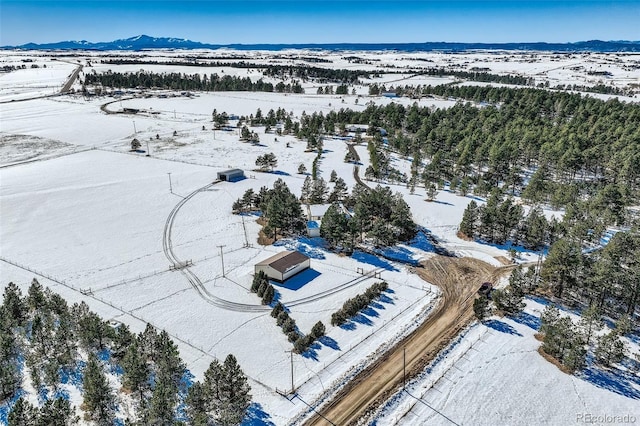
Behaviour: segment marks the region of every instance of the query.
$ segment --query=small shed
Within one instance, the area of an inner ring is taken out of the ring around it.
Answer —
[[[244,171],[240,169],[231,169],[223,171],[217,173],[218,180],[224,181],[233,182],[241,180],[245,178]]]
[[[309,268],[310,268],[310,258],[307,256],[297,251],[284,251],[260,262],[255,265],[255,274],[262,270],[269,278],[279,282],[283,282],[289,278]]]
[[[313,204],[311,205],[307,205],[307,217],[309,221],[321,220],[331,206],[331,204]]]
[[[311,221],[307,221],[307,233],[309,237],[319,237],[320,235],[320,225],[317,221],[313,220],[309,220]]]

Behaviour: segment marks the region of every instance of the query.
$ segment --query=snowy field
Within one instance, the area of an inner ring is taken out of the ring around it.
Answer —
[[[438,290],[413,274],[405,266],[360,252],[346,258],[326,251],[320,239],[285,240],[267,247],[256,244],[260,227],[255,216],[232,216],[231,204],[249,188],[270,187],[281,178],[298,195],[305,177],[296,172],[300,163],[310,170],[316,153],[305,153],[306,142],[253,128],[261,137],[258,145],[240,142],[237,131],[212,130],[211,111],[245,115],[283,108],[298,118],[304,113],[337,111],[341,108],[364,109],[368,101],[384,105],[392,102],[444,109],[456,103],[448,100],[369,97],[367,85],[357,86],[356,95],[316,95],[313,83],[305,83],[306,95],[234,92],[196,93],[194,97],[148,98],[64,96],[20,102],[3,102],[59,90],[76,65],[39,58],[48,68],[26,69],[0,75],[0,275],[5,283],[13,280],[25,290],[34,276],[70,301],[86,301],[100,316],[128,323],[134,332],[142,331],[147,322],[172,334],[190,371],[199,379],[212,360],[233,353],[250,379],[254,400],[260,407],[253,424],[288,424],[306,410],[305,402],[321,400],[424,320],[438,299]],[[528,326],[501,319],[522,336],[475,326],[461,339],[459,348],[471,341],[497,339],[484,347],[476,342],[478,361],[496,367],[500,358],[514,363],[500,375],[469,367],[468,383],[451,389],[452,398],[432,399],[445,413],[480,386],[477,380],[490,379],[495,387],[510,374],[521,374],[520,363],[531,363],[531,380],[554,381],[576,382],[582,397],[625,409],[627,399],[561,373],[537,355]],[[294,382],[300,400],[288,401],[276,392],[290,389],[290,343],[250,289],[254,264],[280,251],[298,249],[311,257],[311,269],[282,285],[276,285],[277,297],[289,308],[301,331],[307,334],[318,319],[327,325],[327,335],[303,356],[294,355]],[[507,249],[461,240],[455,235],[464,210],[472,198],[440,190],[434,202],[426,202],[423,187],[411,195],[405,185],[388,185],[406,198],[416,223],[432,233],[448,249],[498,266]],[[322,54],[333,62],[313,65],[370,69],[443,65],[453,63],[504,65],[500,72],[546,72],[565,65],[554,60],[510,61],[507,55],[474,54],[466,55],[375,53],[360,54],[372,64],[353,64],[338,55]],[[372,308],[342,327],[330,327],[330,316],[347,300],[382,278],[390,284],[390,291]],[[353,165],[342,162],[347,149],[343,140],[326,138],[318,172],[328,181],[332,169],[351,187],[354,183]],[[164,246],[168,240],[178,258],[194,262],[190,269],[214,298],[202,297],[180,271],[171,270]],[[390,249],[387,254],[415,262],[431,255],[432,248],[421,233],[413,242]],[[439,84],[453,80],[423,77],[409,73],[383,74],[370,82],[390,84]],[[232,167],[244,168],[248,178],[236,183],[212,184],[218,171]],[[278,165],[274,173],[255,172],[255,158],[270,151],[277,155]],[[406,425],[443,420],[414,407],[403,419]],[[138,71],[142,66],[97,64],[103,54],[87,53],[96,70]],[[152,65],[156,71],[164,68],[187,73],[215,71],[202,68]],[[27,53],[13,52],[2,57],[6,63],[21,64]],[[407,173],[412,160],[392,156],[393,166]],[[493,409],[485,424],[512,423]],[[392,424],[402,403],[379,419],[380,424]],[[361,174],[368,164],[366,145],[358,146]],[[545,401],[546,393],[529,395],[527,401],[534,401],[533,412]],[[129,152],[133,137],[151,154]],[[171,227],[167,222],[175,206],[192,193],[176,214]],[[149,58],[181,59],[178,52],[166,52]],[[112,113],[127,108],[141,109],[139,114],[107,114],[102,108]],[[475,424],[468,413],[455,412],[463,424]],[[258,61],[267,61],[265,52],[243,52]],[[561,421],[559,406],[548,414],[551,422]],[[576,59],[605,62],[601,54]],[[536,259],[533,253],[521,253],[521,261]],[[360,271],[380,273],[380,278],[364,277]],[[239,74],[259,78],[255,71],[238,70]],[[251,307],[244,310],[228,308],[235,303]],[[514,399],[514,412],[526,400]]]
[[[628,416],[640,420],[640,379],[622,366],[622,374],[592,364],[576,375],[565,374],[537,353],[541,342],[534,337],[540,326],[540,315],[547,302],[542,299],[526,299],[527,306],[522,314],[512,319],[494,317],[483,323],[475,323],[435,360],[420,377],[408,384],[405,392],[397,393],[379,413],[373,423],[377,426],[397,425],[406,426],[418,424],[441,425],[459,424],[470,425],[532,425],[563,425],[587,423],[584,416],[602,417],[607,416]],[[638,343],[624,338],[628,352],[638,352]],[[563,312],[577,322],[575,314]],[[597,425],[607,421],[596,421]]]

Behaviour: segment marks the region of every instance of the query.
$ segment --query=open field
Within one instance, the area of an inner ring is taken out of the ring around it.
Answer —
[[[137,71],[232,74],[257,80],[262,74],[255,69],[155,64],[116,65],[99,63],[101,59],[117,58],[119,54],[87,52],[71,59],[56,53],[40,59],[18,51],[1,53],[2,63],[19,65],[32,58],[40,68],[21,69],[0,75],[0,275],[5,284],[13,280],[25,291],[34,276],[73,303],[84,301],[101,316],[128,324],[134,332],[142,331],[148,322],[174,337],[189,370],[200,380],[210,362],[233,353],[248,376],[255,405],[247,424],[301,424],[313,418],[309,404],[340,425],[355,423],[373,398],[381,407],[401,383],[401,345],[407,345],[407,366],[417,374],[471,322],[470,302],[479,282],[496,280],[508,254],[505,248],[463,240],[455,236],[465,207],[475,198],[441,189],[433,202],[426,202],[423,186],[411,193],[405,184],[384,184],[401,194],[411,209],[414,221],[424,230],[414,241],[384,250],[384,254],[405,262],[396,262],[359,251],[348,257],[330,252],[321,238],[289,238],[267,247],[257,243],[260,226],[255,215],[232,215],[232,205],[248,188],[256,191],[281,179],[298,196],[306,175],[297,173],[301,163],[310,171],[316,152],[305,152],[306,142],[253,127],[260,140],[255,144],[241,142],[233,119],[228,130],[213,130],[212,111],[244,116],[281,108],[296,117],[348,108],[363,112],[369,103],[448,108],[456,104],[455,99],[368,96],[368,84],[418,85],[455,83],[456,79],[419,75],[421,67],[454,65],[463,70],[484,66],[496,73],[529,75],[541,83],[595,85],[599,81],[586,71],[608,69],[617,88],[638,81],[640,55],[471,53],[467,54],[369,52],[359,53],[364,63],[353,63],[337,53],[313,52],[331,62],[313,66],[370,70],[381,74],[356,85],[354,95],[317,95],[315,89],[325,83],[304,81],[305,94],[241,92],[182,93],[163,90],[83,97],[80,93],[43,98],[60,89],[79,61],[85,65],[82,72]],[[536,355],[531,331],[525,325],[504,321],[523,336],[513,337],[474,324],[458,345],[488,333],[487,346],[478,345],[478,355],[468,374],[436,396],[427,390],[439,409],[466,424],[475,424],[473,413],[455,409],[467,399],[483,404],[469,389],[479,390],[486,379],[497,393],[500,380],[515,381],[523,365],[534,364],[532,374],[549,384],[559,380],[568,393],[578,380],[564,375]],[[304,334],[320,319],[327,327],[327,335],[302,355],[293,355],[294,398],[280,395],[291,389],[291,345],[257,296],[249,291],[255,263],[284,250],[300,250],[311,257],[311,269],[274,288]],[[342,327],[329,326],[331,316],[344,302],[382,279],[391,287],[379,301]],[[570,400],[573,408],[604,409],[609,401],[621,410],[631,410],[636,399],[587,382],[578,382],[579,396]],[[333,169],[351,187],[355,184],[354,165],[343,161],[348,149],[344,140],[326,136],[318,172],[327,182]],[[429,411],[403,403],[383,409],[375,424],[414,424],[442,420]],[[558,395],[541,385],[525,389],[533,405],[528,420]],[[279,161],[274,173],[254,171],[257,156],[273,152]],[[235,183],[215,182],[219,171],[236,167],[244,170],[248,178]],[[430,233],[444,248],[466,259],[436,257],[424,234]],[[144,52],[139,58],[157,61],[182,60],[180,52]],[[366,143],[354,147],[360,157],[360,177],[370,163]],[[392,153],[393,166],[406,174],[412,160]],[[507,373],[500,375],[496,357],[508,357],[502,353],[514,354]],[[258,63],[272,63],[267,52],[242,52]],[[352,410],[322,405],[337,396]],[[194,262],[187,271],[173,270],[176,259]],[[552,422],[563,420],[559,403],[546,418]],[[492,412],[484,424],[513,420]],[[538,253],[521,252],[519,262],[535,261]],[[140,140],[142,153],[130,151],[133,138]],[[494,373],[478,373],[485,359]],[[273,63],[292,64],[300,61],[278,57]],[[406,262],[424,264],[418,274]],[[563,212],[545,210],[547,217],[561,216]],[[526,401],[523,397],[508,410],[514,411]],[[125,108],[140,110],[135,114],[122,114]],[[625,100],[640,101],[638,94]]]

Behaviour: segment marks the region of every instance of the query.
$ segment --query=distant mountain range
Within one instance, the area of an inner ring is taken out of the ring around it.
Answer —
[[[341,43],[319,44],[209,44],[178,38],[154,37],[144,35],[107,42],[67,41],[40,44],[30,43],[19,46],[3,46],[2,49],[55,50],[137,51],[151,49],[218,49],[225,48],[241,50],[266,50],[277,51],[287,49],[303,49],[364,51],[385,50],[391,50],[408,52],[423,51],[452,51],[457,52],[471,50],[515,50],[524,51],[593,52],[640,52],[640,41],[605,41],[595,40],[570,43],[554,43],[536,42],[514,43],[465,43],[443,42],[408,43]]]

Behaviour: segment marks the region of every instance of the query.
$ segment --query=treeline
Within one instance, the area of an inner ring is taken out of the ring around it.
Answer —
[[[462,236],[496,244],[504,244],[509,242],[515,245],[520,245],[530,250],[539,250],[553,243],[557,238],[560,224],[554,219],[548,221],[539,207],[533,207],[525,217],[523,206],[515,203],[512,198],[501,199],[500,190],[492,192],[486,203],[481,205],[472,200],[464,211],[462,220],[459,227],[459,231]]]
[[[287,335],[289,342],[293,343],[294,351],[299,354],[306,352],[316,340],[325,335],[326,330],[324,325],[320,320],[314,325],[310,333],[304,336],[299,330],[294,319],[290,317],[289,313],[281,302],[277,302],[271,312],[271,316],[276,319],[277,325],[281,327],[284,334]]]
[[[603,367],[610,368],[624,359],[628,350],[625,343],[620,337],[631,331],[629,318],[625,317],[616,323],[614,329],[599,335],[592,339],[596,332],[602,329],[604,325],[600,311],[592,306],[583,311],[580,321],[576,324],[567,316],[561,315],[559,309],[553,305],[547,305],[541,316],[541,325],[538,337],[542,340],[541,353],[551,357],[566,371],[571,373],[586,367],[588,354],[591,352],[593,356],[593,361]],[[636,354],[635,369],[640,361],[640,354]]]
[[[371,137],[382,127],[388,132],[388,145],[379,144],[378,151],[389,149],[412,159],[409,186],[437,184],[441,188],[449,181],[458,186],[464,182],[470,192],[483,196],[488,194],[492,188],[505,186],[517,196],[525,189],[525,171],[535,169],[539,171],[532,179],[536,185],[531,194],[539,202],[553,203],[554,207],[561,207],[574,200],[591,196],[608,184],[618,185],[626,205],[640,187],[640,128],[634,124],[640,120],[640,106],[612,100],[605,101],[580,95],[542,90],[468,86],[436,86],[423,89],[427,93],[472,101],[480,104],[460,103],[450,108],[434,110],[414,104],[408,107],[393,103],[383,106],[369,105],[364,111],[356,112],[349,109],[306,115],[302,118],[296,136],[306,138],[311,135],[340,134],[346,124],[368,124]]]
[[[292,93],[304,93],[302,86],[296,81],[286,84],[281,81],[274,85],[261,79],[254,82],[248,77],[242,77],[226,75],[221,77],[214,73],[210,75],[174,73],[156,73],[148,71],[143,71],[132,73],[122,73],[109,71],[104,73],[89,73],[85,75],[84,85],[100,85],[104,87],[121,88],[144,88],[199,91],[246,91]]]
[[[330,82],[348,84],[354,84],[358,82],[360,78],[368,79],[372,77],[378,76],[378,74],[372,74],[370,71],[347,69],[326,68],[296,65],[269,65],[264,68],[264,75],[282,79],[292,78],[299,79],[306,81],[312,80],[319,83],[326,83]]]
[[[371,303],[373,301],[377,299],[388,289],[388,284],[383,281],[381,282],[377,282],[370,286],[363,294],[359,294],[352,298],[347,300],[340,309],[332,314],[331,319],[331,324],[334,326],[339,326],[344,324],[352,317],[362,310],[368,307]]]
[[[346,211],[337,203],[332,204],[323,217],[320,229],[320,234],[333,247],[340,247],[350,252],[358,243],[372,242],[375,246],[390,246],[400,242],[409,241],[415,236],[417,229],[412,219],[410,208],[399,193],[393,194],[389,187],[378,186],[371,189],[356,184],[350,197],[343,200],[342,205],[348,210]]]
[[[5,287],[3,303],[0,307],[0,397],[2,401],[13,400],[20,391],[24,374],[29,374],[33,386],[45,402],[41,408],[34,407],[23,397],[17,398],[11,407],[8,417],[8,425],[70,425],[79,423],[79,415],[98,424],[113,424],[118,407],[118,391],[111,386],[114,374],[121,383],[123,390],[132,395],[135,407],[134,417],[128,417],[127,425],[175,424],[180,415],[181,405],[185,402],[189,420],[195,423],[197,418],[229,425],[239,424],[245,415],[251,399],[246,378],[231,354],[222,368],[215,360],[209,370],[220,371],[221,380],[203,382],[188,388],[187,381],[188,372],[178,353],[178,349],[166,331],[158,332],[149,324],[143,333],[133,334],[125,324],[110,324],[91,311],[84,302],[70,306],[61,296],[44,288],[34,279],[25,297],[14,283],[10,283]],[[83,401],[80,414],[69,402],[60,386],[74,376],[80,376]],[[193,395],[196,390],[204,390],[197,405]]]
[[[304,229],[304,223],[300,201],[289,189],[285,182],[281,179],[277,179],[274,183],[272,190],[263,185],[257,193],[252,189],[248,189],[241,198],[234,202],[232,207],[234,214],[245,213],[255,211],[261,211],[263,216],[267,222],[263,230],[267,236],[277,239],[278,235],[286,236],[289,235],[296,235]]]
[[[571,85],[557,85],[552,88],[558,90],[570,90],[575,91],[595,93],[615,95],[624,96],[634,96],[635,92],[632,88],[620,88],[615,86],[602,84],[597,84],[593,86],[577,85],[575,84]]]
[[[636,230],[625,232],[617,232],[603,249],[592,251],[583,251],[580,239],[570,235],[555,242],[550,248],[540,273],[541,279],[540,291],[549,291],[555,296],[572,305],[578,304],[586,306],[593,305],[603,312],[614,318],[624,315],[635,315],[640,299],[640,233]]]

